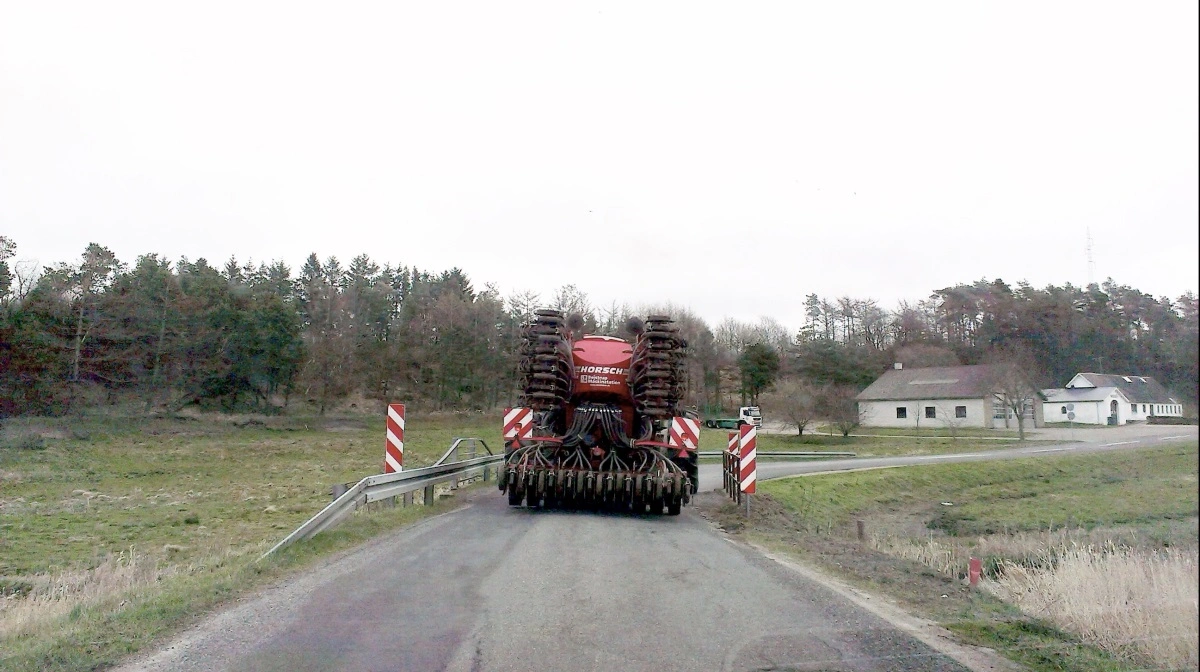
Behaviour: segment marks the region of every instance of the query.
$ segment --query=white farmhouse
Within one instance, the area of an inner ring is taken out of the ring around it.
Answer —
[[[1079,373],[1065,387],[1044,390],[1043,415],[1047,422],[1074,422],[1083,424],[1122,425],[1156,416],[1183,417],[1183,407],[1180,401],[1170,396],[1166,389],[1151,377],[1141,376]]]
[[[996,397],[993,382],[996,378],[993,368],[985,365],[904,369],[898,362],[894,369],[887,371],[857,396],[862,424],[866,426],[919,428],[970,427],[990,428],[1005,424],[1006,410]],[[1025,413],[1032,426],[1040,426],[1040,405],[1031,400]]]

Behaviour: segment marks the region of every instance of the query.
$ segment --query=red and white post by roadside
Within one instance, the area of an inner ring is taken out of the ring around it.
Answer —
[[[749,495],[756,493],[756,428],[752,425],[747,424],[742,426],[739,431],[740,457],[739,463],[740,471],[739,480],[741,492],[746,495],[746,512],[749,516]]]
[[[738,432],[730,432],[728,436],[727,449],[724,455],[725,467],[724,471],[725,475],[725,490],[727,494],[736,499],[739,488],[738,483],[737,463],[740,453],[740,436]]]
[[[403,472],[404,433],[405,425],[405,404],[389,404],[387,413],[386,426],[386,437],[384,467],[384,473]]]

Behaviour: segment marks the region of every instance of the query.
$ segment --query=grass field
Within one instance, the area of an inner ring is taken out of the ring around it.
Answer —
[[[379,516],[356,516],[350,524],[299,548],[277,563],[253,564],[262,552],[328,503],[332,484],[353,482],[381,471],[384,432],[382,418],[248,418],[207,416],[202,419],[135,420],[99,417],[67,420],[5,421],[0,447],[0,669],[88,669],[111,662],[249,584],[274,576],[279,569],[341,544],[349,544],[425,514],[424,508],[398,509]],[[410,420],[406,437],[406,466],[419,466],[436,460],[455,437],[475,436],[500,449],[499,422],[489,416]]]
[[[776,480],[761,483],[760,517],[747,530],[766,545],[798,553],[896,598],[942,623],[971,642],[994,648],[1035,670],[1195,669],[1197,658],[1197,444],[1193,442],[1122,453],[927,466]],[[983,558],[986,593],[965,591],[961,583],[971,556]],[[857,520],[865,521],[869,554],[854,539]]]

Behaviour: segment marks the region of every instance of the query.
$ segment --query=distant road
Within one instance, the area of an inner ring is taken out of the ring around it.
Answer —
[[[1195,426],[1145,425],[1129,425],[1122,427],[1072,430],[1055,428],[1030,431],[1030,438],[1040,439],[1038,444],[1022,447],[948,454],[871,458],[855,458],[799,462],[783,462],[761,459],[757,464],[758,478],[765,479],[804,474],[905,466],[934,463],[977,461],[1055,455],[1084,454],[1160,445],[1165,442],[1200,439],[1200,428]],[[720,465],[701,465],[700,489],[715,489],[721,487]],[[1065,438],[1069,433],[1078,434],[1078,440],[1047,444],[1040,441]],[[964,437],[963,441],[972,441],[975,437]]]

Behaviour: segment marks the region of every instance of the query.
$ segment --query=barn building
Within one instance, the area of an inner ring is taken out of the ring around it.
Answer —
[[[1015,417],[997,397],[993,386],[996,379],[994,368],[986,365],[916,368],[904,369],[900,362],[887,371],[857,396],[862,426],[876,427],[943,428],[972,427],[989,428],[1006,426],[1006,419],[1015,427]],[[1040,412],[1043,406],[1030,398],[1025,411],[1026,427],[1041,426]]]

